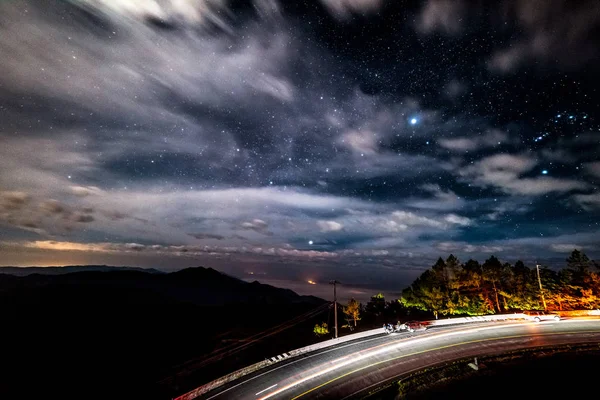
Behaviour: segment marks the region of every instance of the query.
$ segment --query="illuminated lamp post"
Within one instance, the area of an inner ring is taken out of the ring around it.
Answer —
[[[340,282],[336,280],[331,280],[333,281],[328,282],[333,285],[334,297],[334,326],[335,338],[338,338],[338,334],[337,315],[337,305],[336,288],[336,284],[339,284]]]
[[[541,296],[545,312],[546,310],[547,312],[547,307],[544,296],[543,292],[543,288],[542,286],[540,272],[539,268],[539,264],[536,264],[537,274],[540,291]]]

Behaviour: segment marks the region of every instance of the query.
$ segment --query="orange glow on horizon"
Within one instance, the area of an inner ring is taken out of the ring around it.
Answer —
[[[307,282],[312,285],[317,285],[315,284],[317,283],[312,280],[308,280]]]

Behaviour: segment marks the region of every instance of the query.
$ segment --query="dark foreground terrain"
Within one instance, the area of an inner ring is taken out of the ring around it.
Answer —
[[[311,332],[317,317],[300,318],[299,324],[270,336],[268,340],[250,342],[245,339],[298,316],[319,308],[328,311],[324,300],[257,283],[247,283],[211,269],[191,268],[170,274],[129,270],[76,272],[58,275],[33,274],[25,276],[0,274],[0,313],[1,319],[0,398],[121,398],[168,399],[241,367],[316,341]],[[307,335],[298,335],[299,330]]]
[[[480,371],[475,371],[466,365],[467,361],[457,363],[441,368],[432,369],[391,385],[384,389],[364,398],[370,400],[387,400],[398,399],[415,400],[448,399],[460,398],[464,400],[497,399],[554,399],[595,397],[597,374],[597,366],[600,361],[600,344],[540,349],[484,358],[479,361]]]

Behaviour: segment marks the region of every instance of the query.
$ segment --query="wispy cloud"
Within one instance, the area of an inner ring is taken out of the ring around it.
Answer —
[[[576,190],[584,190],[590,188],[587,183],[571,179],[564,179],[549,177],[522,177],[523,174],[531,172],[537,164],[535,160],[525,155],[519,155],[499,154],[484,158],[472,165],[465,166],[458,172],[465,180],[475,185],[483,187],[496,187],[507,193],[525,195],[540,195],[553,192],[568,192]]]
[[[476,136],[470,137],[462,137],[443,139],[439,140],[438,144],[442,147],[455,151],[461,152],[468,151],[472,151],[514,143],[509,137],[507,133],[497,130],[492,130]]]
[[[377,11],[386,0],[320,0],[335,16],[344,19],[349,18],[354,13],[368,13]]]
[[[465,22],[464,15],[466,8],[463,0],[428,0],[425,3],[417,19],[416,27],[418,31],[425,33],[440,32],[451,35],[458,34],[462,29]]]

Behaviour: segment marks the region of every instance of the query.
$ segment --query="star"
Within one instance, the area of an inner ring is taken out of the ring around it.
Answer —
[[[311,239],[308,243],[309,245],[313,245],[313,241]]]
[[[418,122],[416,118],[412,118],[410,121],[410,124],[413,125],[414,125]]]
[[[542,172],[540,172],[544,175],[547,175],[548,174],[548,170],[542,170]]]

